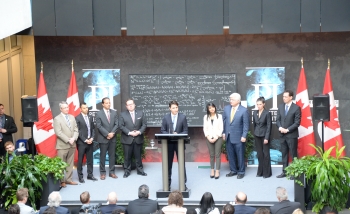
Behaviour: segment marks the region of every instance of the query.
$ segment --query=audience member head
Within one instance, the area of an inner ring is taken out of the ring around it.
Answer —
[[[56,214],[56,208],[54,207],[49,207],[42,213],[45,214]]]
[[[59,207],[62,200],[59,192],[58,191],[54,191],[49,195],[48,200],[48,206],[51,207]]]
[[[117,210],[113,210],[112,213],[113,214],[125,214],[125,211],[121,209],[115,209]]]
[[[218,119],[217,111],[216,107],[214,103],[210,102],[211,103],[208,103],[206,107],[207,111],[207,117],[209,118],[211,114],[216,114],[216,115]]]
[[[254,213],[255,214],[270,214],[270,210],[269,209],[264,207],[261,207],[257,209],[256,210]]]
[[[215,207],[215,203],[212,195],[210,192],[205,192],[202,197],[200,201],[200,213],[207,213],[208,209],[213,208]]]
[[[302,210],[299,208],[298,208],[294,210],[292,214],[304,214]]]
[[[279,201],[283,201],[288,199],[288,197],[287,190],[285,188],[281,187],[277,187],[276,192],[276,196]]]
[[[7,141],[4,145],[5,149],[7,153],[12,154],[15,149],[15,147],[12,141]]]
[[[82,204],[89,204],[90,202],[90,195],[88,191],[86,191],[80,194],[80,200]]]
[[[0,103],[0,116],[2,116],[5,112],[4,105]]]
[[[189,209],[188,208],[186,214],[197,214],[196,210],[193,208]]]
[[[236,196],[235,203],[238,204],[246,204],[247,200],[247,196],[246,194],[242,192],[238,192]]]
[[[21,202],[25,204],[27,202],[28,196],[28,189],[26,188],[21,188],[19,189],[18,189],[16,193],[16,197],[18,202]]]
[[[109,204],[116,204],[118,199],[117,198],[117,194],[114,192],[110,192],[108,195],[108,196],[107,200]]]
[[[177,190],[172,191],[169,195],[168,199],[168,203],[169,205],[174,204],[179,207],[182,207],[183,205],[183,197],[181,192]]]
[[[149,196],[149,187],[145,184],[144,184],[140,186],[138,190],[138,197],[141,198],[148,198]]]
[[[20,214],[20,208],[18,204],[13,204],[11,205],[10,205],[8,210],[8,214]]]
[[[224,206],[222,210],[222,214],[234,214],[235,210],[234,206],[232,204],[228,203],[225,205]]]

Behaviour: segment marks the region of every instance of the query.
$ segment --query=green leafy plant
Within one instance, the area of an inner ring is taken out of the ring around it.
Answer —
[[[121,135],[119,132],[116,136],[116,164],[123,164],[124,162],[124,153],[123,146],[121,142]],[[147,145],[149,145],[150,140],[149,139],[144,133],[144,141],[141,154],[141,158],[144,159],[145,159],[146,155],[146,151],[145,149]],[[134,161],[134,156],[132,160]]]
[[[17,203],[16,195],[16,191],[20,188],[28,188],[29,200],[33,208],[35,209],[35,203],[41,196],[42,184],[42,180],[46,181],[46,177],[41,171],[35,164],[34,160],[29,155],[17,156],[13,157],[12,161],[8,161],[8,158],[6,154],[6,158],[0,165],[0,186],[5,187],[2,192],[1,195],[6,198],[5,205],[6,209],[11,204]]]
[[[311,185],[311,200],[315,203],[311,211],[318,213],[326,206],[338,211],[344,210],[350,189],[350,180],[349,176],[350,164],[350,157],[340,157],[345,148],[345,146],[339,149],[337,143],[336,145],[323,152],[322,148],[309,144],[314,148],[315,148],[318,154],[315,156],[308,156],[304,157],[299,160],[295,159],[291,165],[286,168],[287,176],[291,176],[298,177],[303,172],[307,181],[313,181]],[[330,155],[335,148],[335,157]]]
[[[252,155],[253,150],[254,152],[254,137],[251,133],[250,130],[247,135],[247,138],[245,144],[245,160],[248,160]],[[221,153],[225,154],[227,160],[228,160],[228,156],[226,148],[226,141],[223,141],[223,143],[221,149]]]
[[[52,174],[56,180],[60,180],[64,177],[64,173],[63,173],[68,165],[67,163],[63,161],[60,157],[57,157],[51,158],[44,155],[38,155],[34,157],[35,165],[39,168],[41,172],[47,176],[48,174]]]

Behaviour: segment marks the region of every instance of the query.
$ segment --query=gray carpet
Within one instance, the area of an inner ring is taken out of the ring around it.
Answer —
[[[195,162],[186,162],[186,168],[188,180],[186,185],[191,191],[190,198],[184,199],[186,205],[198,204],[204,192],[212,192],[216,204],[224,204],[233,200],[237,192],[242,191],[246,193],[248,197],[248,204],[266,203],[266,205],[277,202],[275,191],[278,186],[286,187],[288,193],[289,199],[294,202],[294,182],[285,178],[279,179],[275,177],[281,173],[281,167],[272,167],[272,177],[265,179],[260,177],[256,177],[257,168],[253,166],[247,167],[244,179],[237,179],[236,176],[230,178],[224,177],[229,171],[228,163],[222,163],[220,178],[216,180],[209,177],[210,169],[201,167],[209,166],[209,163]],[[158,200],[160,204],[167,204],[167,198],[156,198],[156,191],[162,188],[162,171],[161,163],[144,163],[144,170],[149,176],[141,176],[136,174],[136,170],[133,170],[128,178],[123,178],[124,170],[120,167],[116,167],[116,174],[119,179],[113,179],[107,176],[105,181],[99,180],[95,182],[86,179],[86,167],[83,168],[85,183],[74,186],[68,186],[60,190],[63,205],[68,205],[81,204],[79,198],[80,194],[85,191],[89,191],[91,196],[91,203],[105,203],[109,192],[114,191],[118,194],[118,204],[125,205],[130,201],[138,198],[138,187],[143,184],[147,184],[150,189],[150,198]],[[174,163],[173,172],[172,190],[178,189],[177,163]],[[94,176],[99,179],[99,172],[98,167],[94,167]],[[78,178],[76,168],[73,172],[73,180],[78,182]]]

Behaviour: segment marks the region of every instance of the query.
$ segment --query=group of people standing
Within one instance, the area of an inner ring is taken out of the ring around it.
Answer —
[[[226,140],[226,147],[229,163],[230,171],[225,177],[237,176],[237,179],[242,179],[245,174],[245,145],[250,123],[248,109],[240,105],[241,97],[239,93],[234,93],[229,96],[230,105],[225,106],[222,115],[217,113],[216,107],[214,103],[207,103],[207,113],[203,119],[203,129],[210,156],[210,165],[211,167],[210,178],[218,179],[220,175],[221,155],[221,149],[223,141]],[[293,159],[297,157],[298,137],[298,128],[300,124],[301,116],[301,108],[292,102],[293,96],[293,92],[287,89],[283,94],[283,99],[284,103],[278,106],[276,124],[281,137],[280,142],[282,155],[283,169],[282,173],[276,177],[281,178],[286,177],[285,169],[288,165],[289,157],[290,152]],[[259,97],[256,101],[257,110],[252,113],[254,131],[255,145],[259,164],[256,177],[268,178],[272,176],[270,152],[270,139],[272,124],[272,117],[270,112],[265,107],[265,97]]]

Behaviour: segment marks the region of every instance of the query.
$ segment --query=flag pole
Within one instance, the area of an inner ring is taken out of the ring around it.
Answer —
[[[303,57],[301,57],[301,68],[303,68]]]
[[[72,60],[72,64],[71,62],[72,66],[72,73],[74,69],[73,64],[73,58]]]

